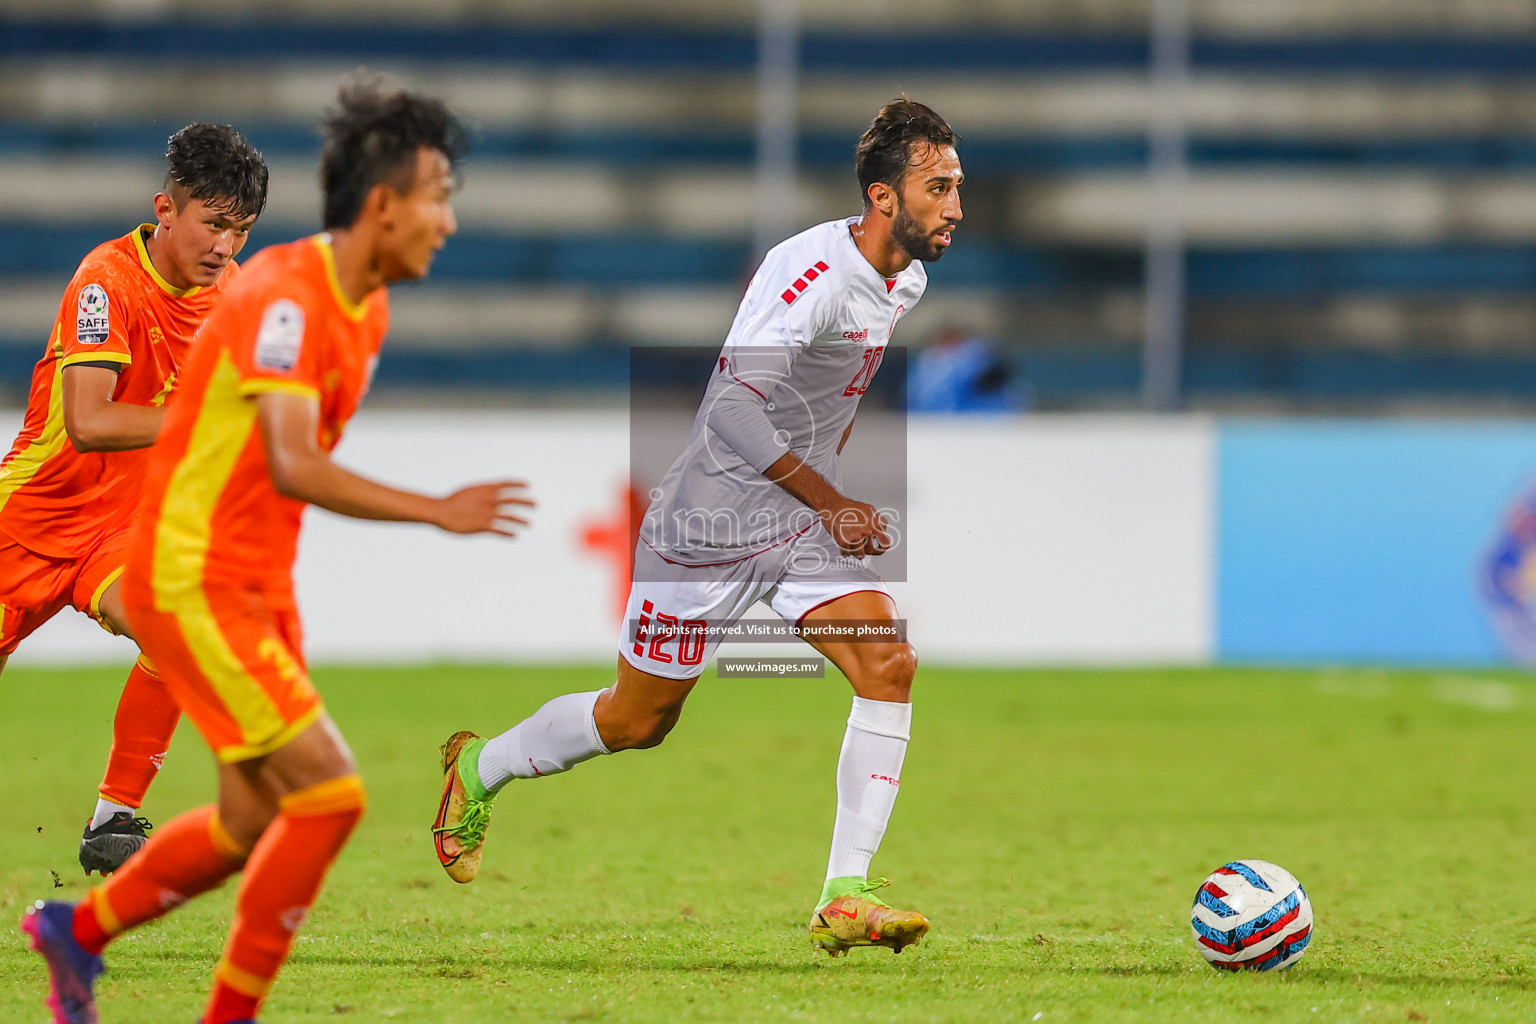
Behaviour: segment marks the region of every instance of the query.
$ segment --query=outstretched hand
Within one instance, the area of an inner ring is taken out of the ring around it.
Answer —
[[[439,514],[434,524],[448,532],[458,534],[492,533],[515,538],[520,530],[530,525],[525,513],[536,507],[534,501],[526,495],[527,484],[522,481],[501,481],[466,487],[441,500]]]

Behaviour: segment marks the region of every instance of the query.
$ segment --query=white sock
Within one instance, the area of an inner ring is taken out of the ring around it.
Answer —
[[[95,811],[89,825],[92,829],[97,828],[109,821],[115,813],[124,812],[135,814],[138,809],[110,801],[103,798],[98,798]]]
[[[599,755],[611,753],[603,743],[594,720],[595,705],[601,691],[567,694],[549,701],[521,723],[487,742],[477,761],[481,784],[494,793],[513,778],[532,778],[565,772],[575,765]]]
[[[854,698],[837,769],[837,810],[826,878],[867,877],[868,868],[884,834],[899,790],[900,775],[910,731],[911,704]]]

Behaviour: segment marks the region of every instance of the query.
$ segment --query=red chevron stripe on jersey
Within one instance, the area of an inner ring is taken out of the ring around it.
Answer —
[[[798,296],[806,290],[810,282],[829,270],[828,264],[823,261],[819,261],[812,267],[807,269],[800,278],[796,279],[781,295],[786,304],[792,304]]]

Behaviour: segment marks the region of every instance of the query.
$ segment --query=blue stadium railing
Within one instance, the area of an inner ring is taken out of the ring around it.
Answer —
[[[598,30],[536,27],[473,21],[453,25],[368,23],[361,20],[281,22],[241,18],[72,21],[0,17],[0,57],[80,56],[186,60],[233,54],[250,61],[302,58],[348,58],[384,60],[513,61],[524,64],[739,70],[752,68],[756,58],[756,39],[747,31],[695,31],[639,25]],[[972,32],[911,31],[902,33],[810,31],[801,40],[801,59],[806,70],[849,70],[861,63],[889,72],[916,69],[1004,70],[1145,67],[1150,49],[1144,37],[1112,35],[1053,35],[976,30]],[[1261,39],[1196,38],[1192,52],[1196,67],[1266,72],[1374,71],[1425,74],[1530,74],[1536,66],[1536,36],[1434,36]]]
[[[1340,139],[1274,138],[1204,138],[1197,135],[1190,141],[1189,158],[1195,168],[1266,165],[1278,168],[1498,171],[1536,168],[1536,135],[1489,135]],[[748,168],[754,156],[754,139],[749,132],[712,129],[664,130],[648,133],[555,129],[530,130],[478,129],[474,134],[473,156],[478,159],[555,159],[601,163],[625,168],[667,163],[692,162]],[[1041,134],[1021,137],[965,136],[962,155],[971,178],[1008,181],[1030,175],[1086,170],[1135,170],[1146,165],[1148,148],[1145,138],[1134,136],[1075,136]],[[159,152],[176,126],[161,120],[45,124],[0,116],[0,156],[121,154],[139,157]],[[237,125],[267,156],[310,156],[319,150],[313,125],[253,121],[236,118]],[[849,171],[853,146],[846,134],[809,132],[801,140],[798,153],[802,166],[825,171]]]
[[[1306,298],[1341,292],[1411,295],[1536,292],[1536,246],[1372,246],[1333,248],[1192,250],[1187,264],[1190,293],[1195,299]],[[554,284],[593,286],[736,284],[751,270],[749,245],[744,241],[678,239],[654,234],[530,237],[482,233],[467,225],[434,260],[434,281]],[[1140,254],[1127,250],[1048,247],[970,237],[928,270],[935,284],[1046,293],[1093,287],[1132,288],[1141,284]],[[129,230],[131,218],[120,223],[56,226],[0,222],[0,276],[67,276],[93,246]],[[252,243],[259,247],[290,239],[292,230],[263,231],[259,223]]]
[[[1536,362],[1522,358],[1412,353],[1400,355],[1279,349],[1260,351],[1221,351],[1202,346],[1186,354],[1184,390],[1193,399],[1244,394],[1285,395],[1303,402],[1374,403],[1397,394],[1452,400],[1475,398],[1526,400],[1536,392]],[[618,342],[600,342],[576,350],[560,347],[505,349],[474,347],[450,351],[420,351],[386,344],[374,382],[379,391],[430,389],[568,394],[591,391],[620,391],[628,384],[629,350]],[[1137,352],[1077,342],[1072,345],[1010,356],[1015,379],[1048,406],[1137,394],[1142,372]],[[22,397],[43,342],[32,345],[0,345],[0,375],[17,401]]]

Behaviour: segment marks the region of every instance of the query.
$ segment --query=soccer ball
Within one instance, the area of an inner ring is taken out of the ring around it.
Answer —
[[[1242,860],[1228,863],[1211,874],[1198,890],[1192,909],[1191,925],[1198,950],[1215,969],[1235,971],[1248,969],[1264,971],[1287,968],[1300,959],[1311,938],[1313,915],[1307,894],[1294,876],[1275,864],[1260,860]]]

